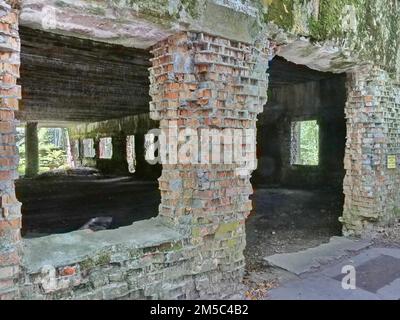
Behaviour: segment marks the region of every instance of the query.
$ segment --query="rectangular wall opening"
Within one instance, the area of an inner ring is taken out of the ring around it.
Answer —
[[[21,123],[18,133],[18,145],[20,154],[19,179],[16,183],[17,198],[22,204],[22,235],[26,238],[35,238],[57,233],[65,233],[83,229],[94,231],[114,229],[157,216],[160,197],[157,179],[161,172],[160,166],[151,166],[144,160],[144,136],[147,131],[159,125],[149,118],[149,79],[150,55],[148,51],[107,44],[21,27],[21,73],[20,84],[23,89],[21,107],[16,116]]]
[[[253,213],[247,221],[247,238],[246,257],[249,268],[262,268],[264,257],[278,253],[286,253],[306,249],[329,241],[332,236],[341,235],[341,224],[338,219],[342,215],[344,200],[343,190],[346,125],[344,110],[346,99],[346,75],[317,72],[304,66],[291,63],[277,56],[270,64],[269,100],[259,118],[257,136],[257,148],[258,168],[253,175],[252,182],[254,187],[253,204]]]
[[[317,120],[309,120],[307,121],[296,121],[292,122],[291,129],[291,165],[314,166],[319,166],[319,125]]]

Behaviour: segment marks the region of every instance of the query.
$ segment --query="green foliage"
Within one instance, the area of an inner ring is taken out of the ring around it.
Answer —
[[[42,153],[43,152],[41,149],[40,163],[40,167],[41,171],[51,170],[55,169],[62,168],[65,166],[66,160],[66,153],[64,150],[56,148],[51,148]]]
[[[39,172],[42,173],[50,170],[57,169],[66,168],[67,159],[67,155],[64,146],[58,147],[53,142],[55,139],[55,131],[51,129],[45,128],[41,128],[38,130],[39,148]],[[24,138],[24,130],[19,130],[18,140],[19,154],[19,158],[20,156],[18,171],[20,175],[25,175],[26,158],[26,154]]]
[[[18,171],[19,175],[24,175],[25,173],[25,132],[23,128],[18,127],[17,130],[17,137],[16,142],[17,140],[17,145],[19,152],[19,162]]]
[[[306,165],[312,165],[314,166],[319,164],[319,127],[317,121],[304,121],[299,124],[301,125],[300,130],[300,160],[301,164]]]
[[[199,16],[199,14],[197,10],[197,1],[195,0],[181,0],[181,2],[183,6],[189,14],[190,16],[194,18],[198,18]]]
[[[40,156],[39,163],[40,168],[39,171],[42,172],[50,170],[57,169],[65,167],[67,159],[66,151],[62,148],[58,147],[53,143],[54,139],[54,131],[50,129],[45,128],[41,128],[38,133],[39,139],[39,152]]]

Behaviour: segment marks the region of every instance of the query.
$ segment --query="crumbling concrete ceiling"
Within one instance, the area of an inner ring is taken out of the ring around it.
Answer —
[[[22,99],[17,117],[21,120],[92,122],[148,112],[150,98],[148,93],[149,89],[148,71],[150,55],[148,51],[58,35],[37,30],[21,27],[20,32],[22,44],[21,55],[21,71]]]
[[[364,65],[373,64],[378,65],[393,76],[399,79],[400,69],[400,43],[398,33],[400,26],[400,8],[399,1],[379,0],[263,0],[265,16],[264,20],[267,25],[266,31],[271,39],[280,45],[279,55],[290,61],[308,66],[313,69],[338,73],[346,72]]]
[[[271,62],[268,72],[270,76],[269,78],[270,80],[269,85],[271,88],[283,86],[309,82],[314,81],[319,81],[336,77],[338,75],[328,72],[322,72],[316,71],[307,67],[303,65],[295,64],[286,60],[282,57],[276,56]]]
[[[146,49],[172,34],[184,30],[208,32],[217,35],[241,41],[251,42],[260,29],[259,18],[259,11],[252,0],[95,0],[22,0],[20,20],[21,25],[35,29],[39,29],[61,34],[132,47]]]

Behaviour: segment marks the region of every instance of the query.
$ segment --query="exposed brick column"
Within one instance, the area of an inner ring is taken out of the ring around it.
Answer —
[[[39,151],[38,128],[38,122],[29,122],[26,124],[25,135],[26,161],[25,175],[28,177],[33,177],[38,175],[39,169]]]
[[[344,235],[359,235],[368,234],[379,226],[384,227],[399,218],[400,196],[398,185],[400,181],[399,167],[400,163],[399,129],[400,109],[400,86],[385,72],[376,67],[366,67],[348,74],[348,99],[345,110],[347,121],[347,137],[345,161],[346,176],[344,182],[345,203],[343,216],[341,219],[344,225]],[[395,156],[397,160],[397,168],[391,170],[387,166],[387,159],[389,155]]]
[[[18,29],[18,17],[17,12],[8,5],[4,1],[0,0],[0,64],[1,92],[0,97],[1,101],[0,118],[0,230],[0,299],[13,299],[18,297],[19,292],[16,283],[19,271],[21,214],[20,213],[20,204],[15,197],[14,181],[17,177],[17,173],[18,155],[15,138],[16,128],[16,122],[14,119],[14,112],[18,107],[18,99],[20,99],[20,88],[16,85],[16,81],[19,76],[20,50],[20,43]]]
[[[254,129],[252,137],[255,141],[256,119],[266,102],[268,57],[265,47],[261,48],[200,33],[189,33],[175,35],[156,45],[153,51],[154,57],[151,72],[151,88],[150,93],[153,99],[150,110],[152,119],[159,120],[161,129],[174,129],[174,120],[178,129],[192,128],[199,133],[199,129]],[[239,176],[236,171],[238,166],[234,164],[168,164],[163,166],[162,175],[159,180],[162,199],[160,207],[160,215],[169,223],[191,234],[192,244],[198,247],[191,273],[196,275],[197,290],[202,294],[211,294],[213,289],[220,292],[231,292],[240,281],[244,267],[245,229],[245,220],[253,207],[249,197],[252,192],[250,173]],[[214,286],[210,282],[219,284]],[[256,150],[247,150],[251,153]]]

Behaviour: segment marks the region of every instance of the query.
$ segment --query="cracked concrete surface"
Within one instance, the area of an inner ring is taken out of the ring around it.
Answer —
[[[349,256],[341,260],[337,260],[329,266],[320,267],[320,270],[314,273],[303,273],[296,279],[292,279],[283,284],[279,287],[269,291],[266,299],[275,300],[400,300],[400,248],[379,248],[367,248],[360,253],[353,256]],[[350,266],[354,267],[356,278],[354,289],[344,289],[342,284],[347,274],[343,272],[345,266]],[[299,253],[305,257],[310,256],[310,251]]]
[[[292,253],[276,254],[265,258],[265,259],[269,265],[279,267],[297,275],[309,272],[319,268],[323,265],[335,260],[348,256],[350,252],[356,252],[369,246],[372,242],[365,240],[354,240],[343,237],[332,237],[329,243],[323,244],[317,247],[307,249],[307,250]]]

